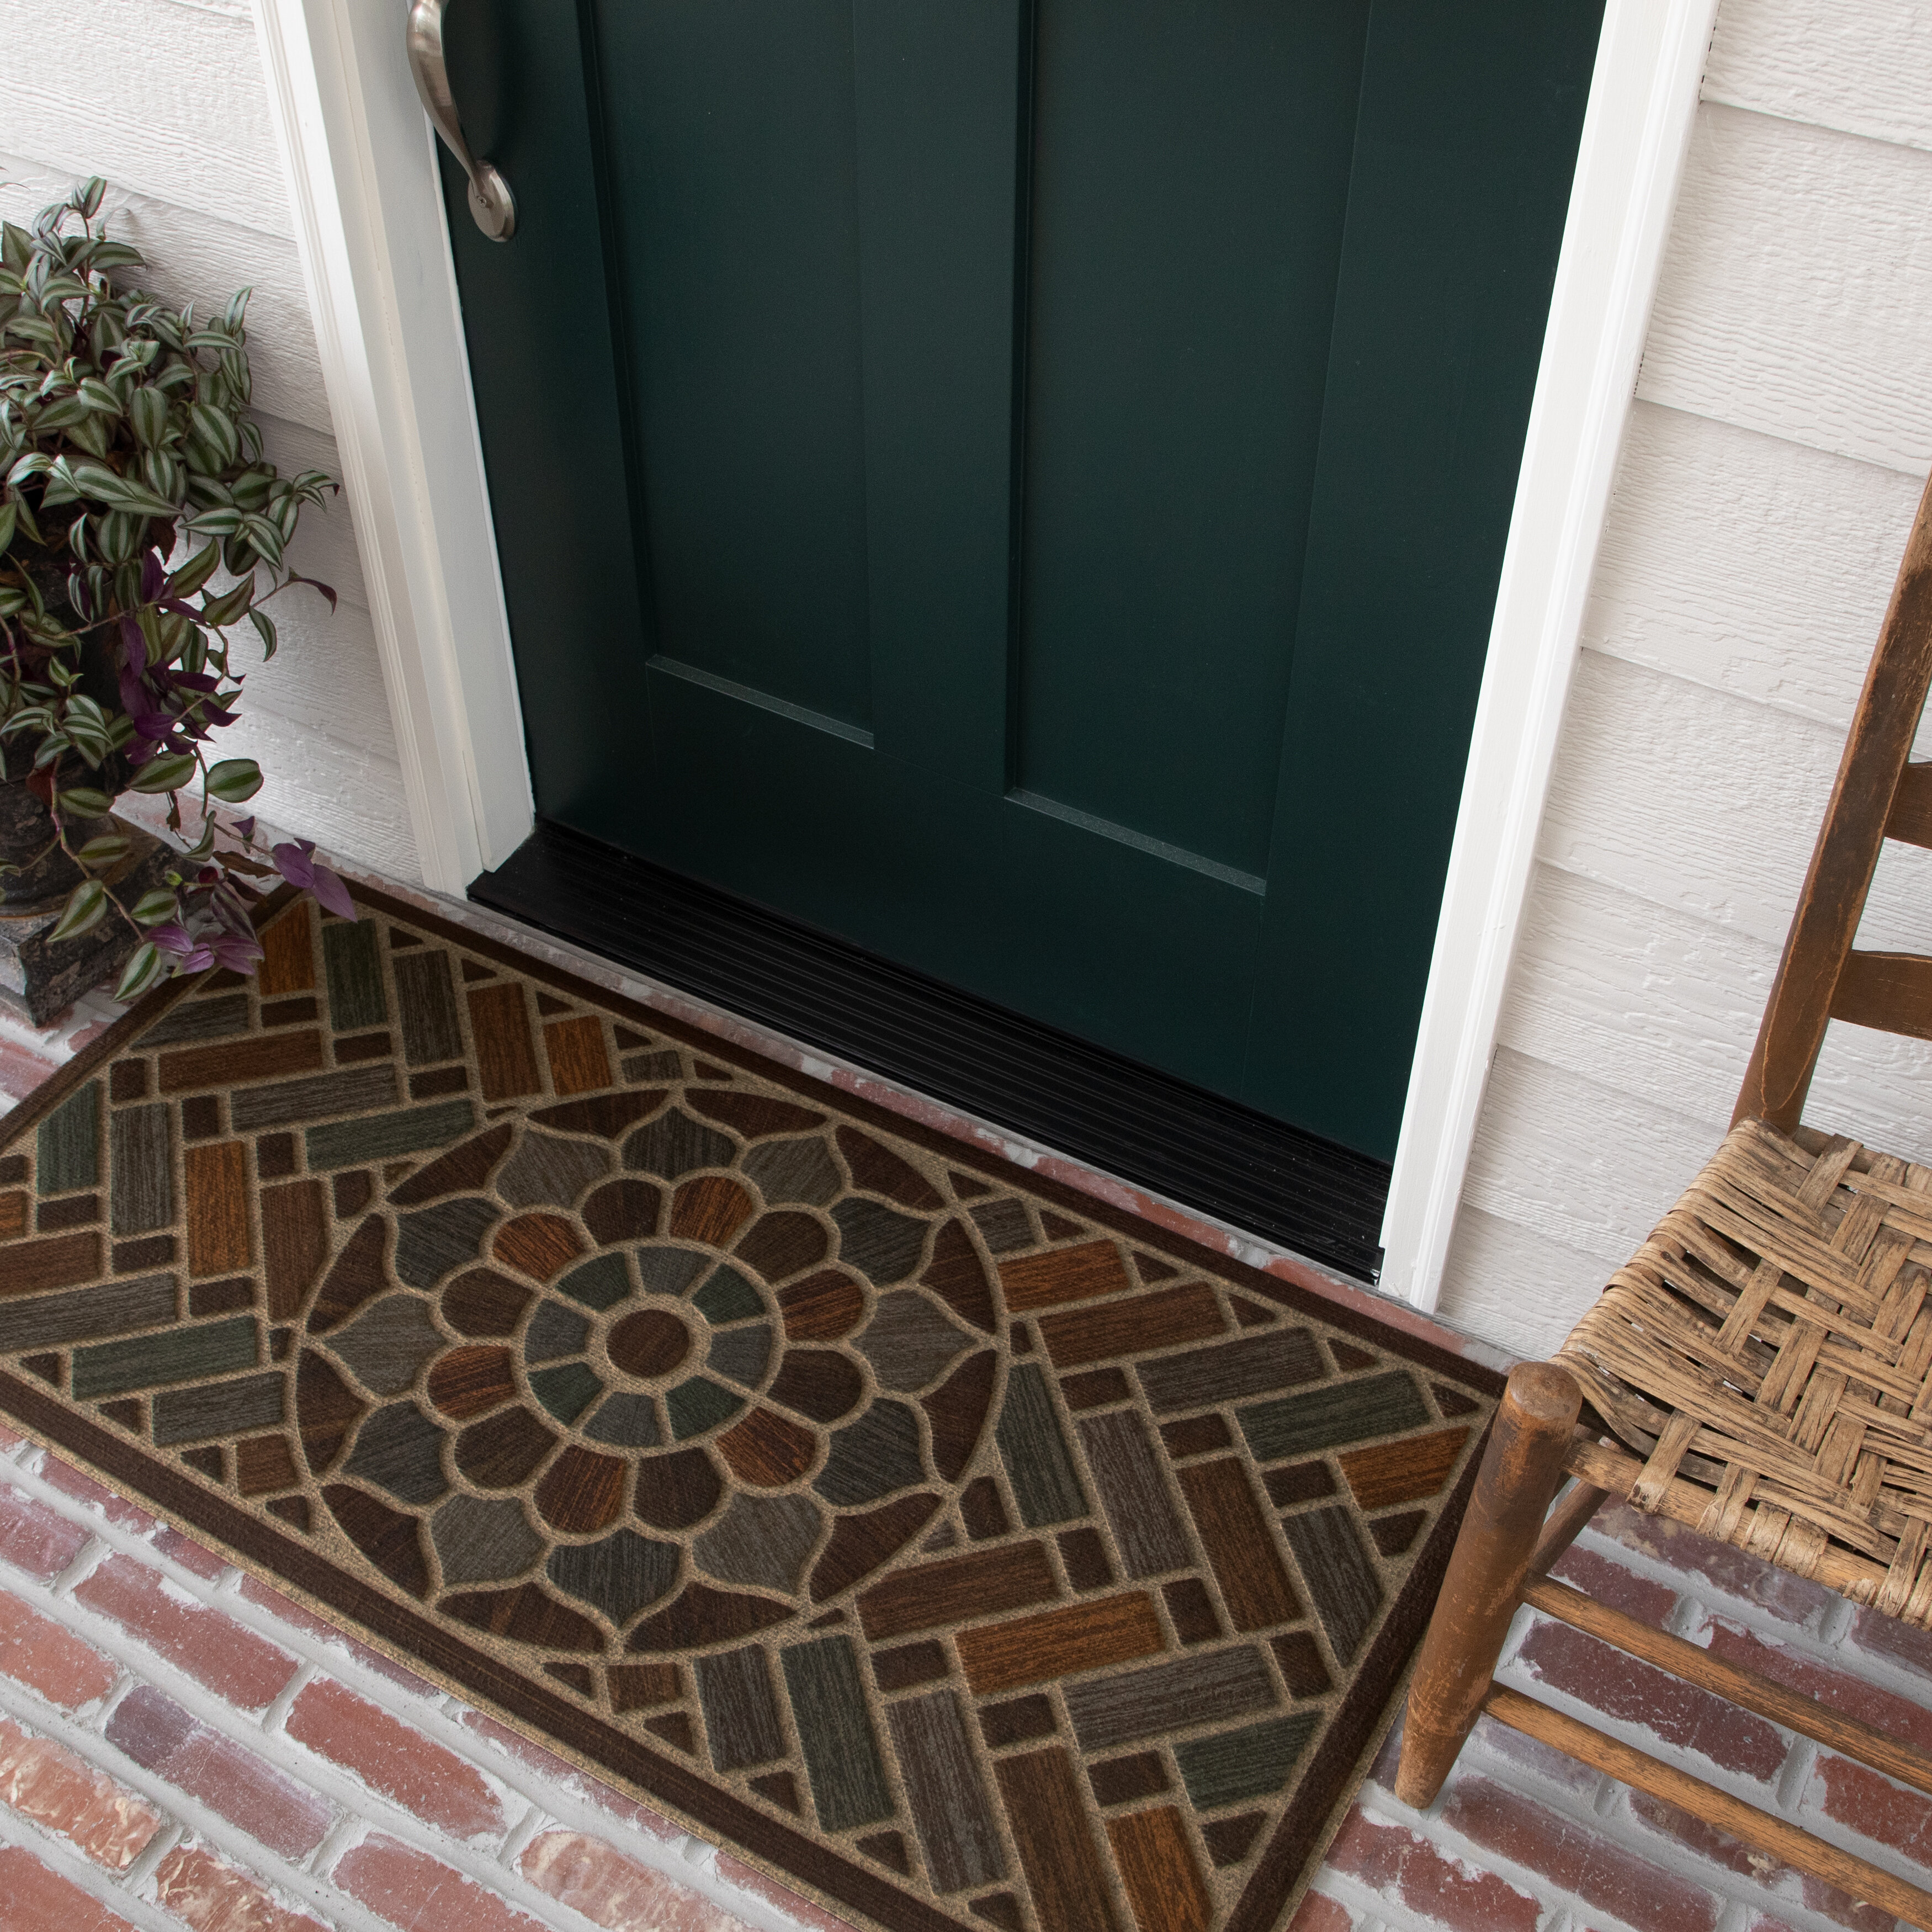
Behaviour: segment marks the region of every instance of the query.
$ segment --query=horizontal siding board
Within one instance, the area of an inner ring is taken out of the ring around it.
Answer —
[[[1932,154],[1708,103],[1697,113],[1637,389],[1642,398],[1924,477],[1932,454],[1932,252],[1922,245],[1932,202]]]
[[[1583,640],[1598,651],[1825,724],[1839,734],[1846,729],[1920,493],[1916,478],[1694,414],[1639,402],[1633,408],[1582,628]]]
[[[71,0],[0,0],[0,46],[31,51],[32,58],[0,62],[0,121],[8,148],[53,169],[105,176],[125,193],[161,198],[180,207],[289,240],[294,234],[291,204],[275,144],[255,29],[248,14],[153,0],[119,0],[110,5],[75,5]]]
[[[1726,0],[1718,15],[1703,85],[1704,98],[1879,140],[1932,150],[1932,10],[1916,0]]]
[[[1552,1241],[1520,1224],[1488,1214],[1465,1202],[1459,1214],[1447,1261],[1438,1313],[1447,1321],[1522,1358],[1534,1359],[1550,1356],[1600,1292],[1610,1271],[1600,1259]]]

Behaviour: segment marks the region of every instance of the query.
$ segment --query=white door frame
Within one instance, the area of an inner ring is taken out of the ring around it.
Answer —
[[[451,251],[430,133],[404,60],[402,0],[255,0],[256,19],[341,461],[368,584],[424,883],[459,897],[476,873],[507,858],[534,825],[531,786]],[[1532,408],[1386,1217],[1384,1288],[1433,1306],[1466,1168],[1528,879],[1583,611],[1696,106],[1718,0],[1608,0]]]

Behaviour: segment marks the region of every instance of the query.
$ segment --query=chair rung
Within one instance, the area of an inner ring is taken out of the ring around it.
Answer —
[[[1538,1576],[1525,1591],[1524,1600],[1541,1612],[1782,1726],[1929,1795],[1932,1795],[1932,1756],[1850,1718],[1844,1716],[1754,1672],[1724,1662],[1698,1646],[1642,1623],[1551,1578]]]
[[[1831,1000],[1831,1018],[1874,1029],[1932,1040],[1932,959],[1918,955],[1852,950],[1844,958]]]
[[[1483,1709],[1500,1722],[1664,1801],[1797,1868],[1825,1880],[1846,1893],[1920,1928],[1932,1928],[1932,1894],[1803,1830],[1520,1694],[1498,1685],[1485,1698]]]

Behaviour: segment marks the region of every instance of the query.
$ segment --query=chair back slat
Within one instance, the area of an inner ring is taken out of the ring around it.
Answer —
[[[1909,1036],[1932,1040],[1932,958],[1917,955],[1854,950],[1847,954],[1834,989],[1829,1017],[1833,1019]]]
[[[1885,837],[1888,835],[1932,674],[1932,483],[1922,500],[1849,733],[1833,788],[1735,1112],[1734,1121],[1757,1117],[1788,1134],[1798,1124]],[[1921,780],[1913,779],[1911,808],[1916,809]]]
[[[1932,849],[1932,764],[1907,764],[1900,772],[1898,787],[1886,827],[1886,838],[1924,848]]]

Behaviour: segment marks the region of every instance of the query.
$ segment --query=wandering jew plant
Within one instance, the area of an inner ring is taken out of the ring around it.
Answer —
[[[128,998],[176,971],[220,965],[248,973],[260,958],[250,906],[279,875],[348,918],[356,916],[344,887],[304,841],[260,847],[253,817],[218,819],[215,808],[244,803],[263,782],[253,760],[209,758],[212,734],[235,721],[243,674],[232,668],[230,629],[246,622],[268,658],[277,647],[271,601],[304,582],[335,605],[335,592],[289,568],[284,559],[302,508],[338,486],[319,470],[284,478],[265,458],[251,418],[243,290],[215,317],[174,309],[116,279],[143,258],[97,220],[105,184],[96,178],[22,228],[0,225],[0,778],[26,785],[47,809],[50,836],[81,873],[52,937],[77,935],[112,916],[130,921],[141,938],[116,990]],[[106,887],[129,844],[104,814],[123,790],[167,796],[167,826],[185,838],[180,796],[200,785],[199,832],[161,887],[124,908]]]

